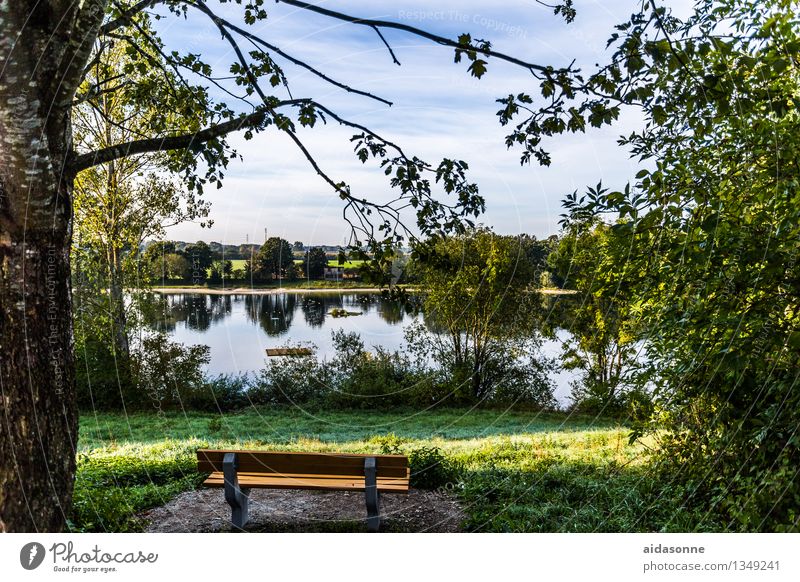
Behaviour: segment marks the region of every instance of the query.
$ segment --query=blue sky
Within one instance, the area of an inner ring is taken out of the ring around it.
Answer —
[[[384,33],[403,66],[395,65],[377,35],[367,28],[333,20],[280,4],[267,3],[268,20],[253,27],[261,36],[336,79],[394,101],[392,107],[334,88],[291,64],[284,65],[294,97],[313,97],[345,117],[369,127],[402,146],[407,152],[435,162],[444,157],[465,159],[487,202],[487,211],[480,221],[505,234],[527,232],[541,237],[556,233],[563,195],[602,180],[606,185],[621,186],[637,172],[636,163],[615,143],[618,136],[633,129],[640,123],[634,111],[625,115],[615,127],[560,137],[547,143],[554,162],[549,168],[519,164],[519,151],[506,150],[503,140],[506,131],[496,122],[497,98],[512,93],[537,91],[535,80],[522,69],[490,59],[489,72],[479,81],[468,76],[465,64],[454,64],[452,50],[395,30]],[[206,230],[193,223],[170,228],[168,237],[181,240],[214,240],[229,244],[263,241],[264,233],[310,244],[340,244],[350,231],[341,217],[341,202],[313,171],[287,138],[269,130],[248,141],[236,135],[230,141],[245,158],[230,165],[222,189],[207,191],[215,226]],[[533,0],[356,2],[335,0],[318,4],[365,18],[378,18],[408,23],[453,38],[464,32],[491,41],[495,49],[538,64],[567,65],[573,58],[585,70],[606,58],[605,43],[614,26],[636,9],[636,2],[625,0],[574,0],[579,15],[570,26]],[[298,132],[310,150],[333,179],[348,181],[355,191],[381,199],[389,190],[382,172],[373,165],[357,162],[348,139],[354,131],[332,125]],[[198,52],[220,74],[226,73],[234,57],[218,32],[197,13],[186,21],[169,17],[158,24],[168,49]],[[231,20],[241,24],[241,7],[225,5],[221,11]]]

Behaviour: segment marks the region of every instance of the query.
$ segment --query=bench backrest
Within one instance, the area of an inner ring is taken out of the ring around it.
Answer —
[[[199,472],[221,472],[223,468],[223,459],[225,454],[231,452],[237,453],[238,473],[264,473],[318,475],[364,476],[364,462],[367,457],[376,458],[377,477],[396,478],[406,478],[408,474],[408,458],[402,455],[379,455],[357,454],[290,452],[257,451],[251,450],[219,450],[201,449],[197,451]]]

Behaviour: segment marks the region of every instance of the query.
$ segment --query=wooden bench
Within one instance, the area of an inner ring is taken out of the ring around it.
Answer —
[[[232,524],[241,530],[248,521],[248,495],[251,488],[335,490],[365,492],[368,531],[378,531],[380,527],[380,493],[408,493],[410,474],[407,457],[400,455],[375,455],[260,451],[246,450],[217,450],[201,449],[197,451],[198,471],[210,474],[203,486],[224,488],[225,499],[232,509]]]

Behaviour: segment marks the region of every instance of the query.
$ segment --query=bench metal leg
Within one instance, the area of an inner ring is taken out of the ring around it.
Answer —
[[[377,486],[377,479],[376,460],[373,456],[365,459],[365,493],[367,512],[367,523],[368,531],[373,532],[379,531],[381,522],[380,513],[380,495]]]
[[[225,500],[232,507],[232,523],[234,527],[241,529],[245,526],[249,519],[248,512],[248,500],[249,488],[242,489],[239,485],[237,472],[238,466],[238,461],[236,453],[225,453],[223,460],[223,468]]]

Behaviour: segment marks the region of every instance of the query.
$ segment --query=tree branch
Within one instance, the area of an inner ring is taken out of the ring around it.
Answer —
[[[373,27],[375,31],[382,41],[388,50],[393,61],[396,65],[400,66],[401,64],[397,58],[393,50],[378,27]]]
[[[532,72],[553,73],[554,69],[524,61],[500,52],[475,46],[467,46],[458,42],[406,24],[383,20],[363,19],[297,0],[275,0],[279,3],[283,3],[339,20],[376,29],[397,29],[430,40],[438,44],[455,48],[474,50],[478,52],[525,68]],[[556,69],[555,72],[564,72],[570,69]]]
[[[102,36],[114,31],[130,23],[133,17],[137,14],[163,1],[164,0],[141,0],[139,2],[127,10],[121,10],[120,16],[114,20],[108,22],[99,28],[99,35]],[[121,9],[119,5],[116,6]]]
[[[325,81],[350,93],[361,95],[389,105],[394,105],[391,101],[373,94],[369,92],[354,88],[344,83],[334,80],[315,68],[303,61],[297,58],[292,56],[276,46],[221,17],[215,14],[212,16],[206,13],[211,18],[222,24],[228,29],[238,34],[254,43],[274,52],[290,62],[305,69]],[[190,4],[193,7],[202,10],[198,5]]]
[[[209,141],[243,129],[256,128],[262,125],[270,115],[269,111],[261,110],[250,114],[241,116],[232,120],[208,127],[195,133],[137,140],[104,148],[91,152],[73,157],[69,164],[69,169],[76,173],[90,167],[128,156],[152,152],[185,149],[197,146]]]

